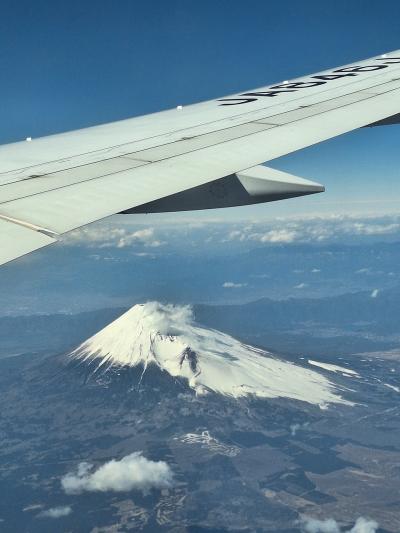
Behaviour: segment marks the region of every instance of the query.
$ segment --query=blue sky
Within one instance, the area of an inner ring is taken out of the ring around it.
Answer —
[[[341,0],[313,0],[276,2],[255,0],[248,2],[232,0],[160,0],[144,2],[134,0],[57,2],[46,0],[12,2],[4,0],[1,7],[0,30],[0,64],[1,68],[0,103],[0,142],[4,143],[97,124],[211,98],[306,74],[400,48],[400,5],[399,1]],[[263,206],[225,211],[224,217],[259,216],[315,212],[392,212],[397,210],[400,195],[399,164],[400,126],[357,131],[273,162],[274,166],[324,183],[328,189],[324,195]]]

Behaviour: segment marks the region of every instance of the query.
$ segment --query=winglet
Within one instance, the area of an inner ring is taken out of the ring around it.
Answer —
[[[321,184],[261,165],[236,173],[236,175],[250,196],[254,198],[255,202],[265,202],[324,192],[326,188]]]

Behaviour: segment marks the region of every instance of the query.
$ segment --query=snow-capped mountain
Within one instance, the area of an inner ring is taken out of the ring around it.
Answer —
[[[172,376],[186,378],[190,387],[196,390],[197,395],[211,391],[236,398],[252,394],[262,398],[285,397],[319,405],[323,407],[330,403],[350,404],[338,392],[337,387],[320,373],[280,359],[265,351],[243,344],[230,336],[214,330],[203,328],[195,323],[190,307],[160,304],[156,302],[136,305],[109,325],[80,345],[70,356],[95,365],[95,369],[104,368],[143,365],[143,376],[149,365],[155,365]]]

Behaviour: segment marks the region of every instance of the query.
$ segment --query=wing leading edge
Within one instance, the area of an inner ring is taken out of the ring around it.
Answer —
[[[0,147],[0,265],[56,241],[58,236],[73,229],[119,212],[146,212],[187,210],[250,204],[321,192],[323,188],[318,184],[258,165],[294,151],[364,126],[397,123],[400,110],[400,51],[355,64],[269,87],[187,107],[78,131]]]

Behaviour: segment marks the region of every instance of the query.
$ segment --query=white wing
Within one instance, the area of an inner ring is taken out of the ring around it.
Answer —
[[[360,127],[399,122],[400,102],[400,50],[354,64],[283,83],[195,105],[113,123],[0,147],[0,264],[56,241],[59,235],[78,227],[119,212],[146,212],[209,208],[256,203],[323,191],[323,186],[257,165]]]

